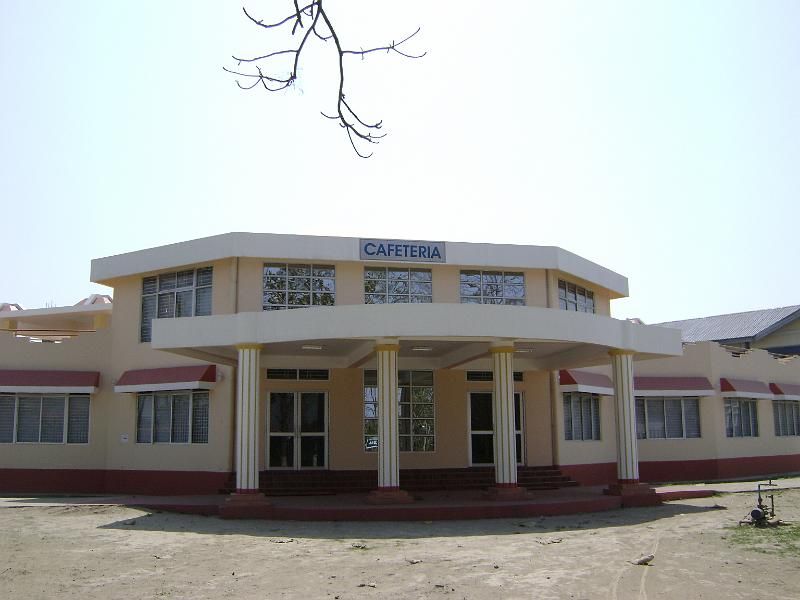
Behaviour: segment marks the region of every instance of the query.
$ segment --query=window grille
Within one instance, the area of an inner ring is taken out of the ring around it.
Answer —
[[[405,303],[432,303],[432,273],[430,269],[424,269],[389,267],[364,267],[364,304]]]
[[[174,392],[142,393],[137,396],[137,430],[136,439],[137,443],[208,444],[209,420],[209,395],[207,391],[178,391]]]
[[[493,381],[493,371],[466,371],[466,377],[467,381],[480,382],[489,382]],[[513,381],[518,382],[523,382],[523,372],[513,371]]]
[[[697,438],[701,437],[700,431],[699,402],[698,398],[692,397],[637,397],[635,403],[637,435],[637,439],[658,439]]]
[[[779,401],[773,401],[773,409],[775,436],[800,436],[800,402],[796,401],[791,401],[781,400]]]
[[[2,394],[0,398],[0,443],[51,443],[55,444],[68,443],[88,443],[89,413],[89,395],[74,395]]]
[[[559,296],[559,305],[560,309],[588,313],[596,313],[595,301],[593,292],[575,284],[567,282],[563,280],[559,280],[558,284]]]
[[[326,265],[271,263],[263,265],[263,297],[262,306],[263,310],[274,310],[298,308],[312,306],[333,306],[335,302],[335,265]]]
[[[599,395],[580,392],[568,392],[563,394],[564,430],[565,440],[600,440],[600,404]]]
[[[736,399],[726,398],[724,402],[726,437],[758,437],[758,424],[757,401],[752,399]]]
[[[212,289],[213,267],[205,267],[194,270],[192,269],[146,277],[142,281],[142,296],[140,330],[140,342],[151,342],[152,330],[152,319],[157,318],[169,318],[210,315],[212,311]]]
[[[525,288],[524,273],[520,272],[465,270],[460,272],[460,303],[525,305]]]
[[[278,380],[290,380],[313,381],[324,381],[329,379],[329,370],[325,369],[267,369],[267,379]]]
[[[431,452],[435,450],[435,416],[433,371],[413,371],[403,370],[398,372],[399,432],[399,450],[407,452]],[[364,451],[378,451],[378,420],[379,416],[378,403],[377,370],[364,370]]]

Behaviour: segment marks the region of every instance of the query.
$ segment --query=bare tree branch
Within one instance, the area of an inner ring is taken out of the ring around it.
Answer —
[[[345,50],[323,5],[323,0],[314,0],[301,7],[298,0],[293,0],[294,13],[275,23],[267,23],[252,16],[243,8],[244,15],[253,23],[265,29],[276,29],[292,23],[290,36],[304,30],[297,46],[249,58],[232,57],[238,66],[251,65],[254,71],[241,71],[222,67],[229,73],[253,81],[243,84],[237,78],[236,83],[241,89],[250,90],[261,84],[266,91],[279,91],[292,86],[297,79],[300,57],[311,35],[324,43],[332,40],[338,56],[339,71],[336,110],[333,114],[321,113],[324,118],[337,121],[344,130],[355,153],[362,158],[369,158],[373,154],[360,150],[359,144],[377,144],[386,134],[381,132],[382,121],[369,122],[361,118],[345,99],[345,80],[344,57],[348,55],[360,56],[363,60],[366,55],[377,52],[395,53],[403,57],[414,59],[422,58],[427,53],[416,54],[401,50],[401,46],[413,38],[420,32],[420,28],[398,42],[393,41],[387,45],[359,50]],[[257,63],[281,56],[294,56],[288,75],[279,74],[275,65],[267,70]]]

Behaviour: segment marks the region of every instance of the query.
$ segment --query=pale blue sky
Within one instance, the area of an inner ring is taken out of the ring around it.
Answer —
[[[246,22],[236,2],[120,2],[1,0],[0,5],[0,191],[4,227],[0,298],[30,308],[73,303],[98,287],[88,283],[89,259],[229,231],[246,231],[558,245],[628,276],[632,298],[615,302],[615,317],[638,316],[649,322],[800,303],[798,227],[800,179],[800,3],[791,1],[713,2],[529,2],[325,0],[345,45],[352,47],[378,45],[423,27],[415,47],[429,52],[420,62],[382,55],[348,60],[348,97],[365,118],[382,118],[389,135],[368,161],[355,158],[339,128],[318,115],[335,100],[329,55],[318,43],[305,61],[299,93],[240,92],[222,66],[234,66],[229,56],[280,47],[279,41]],[[251,0],[247,9],[263,17],[282,16],[290,0]]]

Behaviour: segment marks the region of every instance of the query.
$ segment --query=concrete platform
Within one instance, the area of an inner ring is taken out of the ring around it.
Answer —
[[[410,504],[378,505],[368,503],[367,494],[341,494],[321,496],[267,496],[265,504],[252,506],[240,514],[228,515],[237,518],[255,518],[277,520],[322,521],[417,521],[527,517],[565,515],[610,510],[623,507],[621,497],[603,494],[603,487],[576,487],[553,490],[530,491],[521,499],[498,500],[478,490],[435,491],[414,493],[414,502]],[[220,515],[220,509],[228,499],[228,495],[186,496],[30,496],[16,495],[0,498],[0,507],[84,505],[119,505],[191,514]],[[661,502],[712,496],[719,493],[755,492],[757,484],[766,480],[683,484],[655,487]],[[779,489],[800,488],[800,477],[776,480]]]

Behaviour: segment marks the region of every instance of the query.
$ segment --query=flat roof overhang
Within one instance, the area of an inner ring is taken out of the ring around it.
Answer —
[[[606,364],[610,361],[608,350],[619,349],[633,351],[636,360],[682,355],[680,331],[654,326],[645,326],[603,316],[536,307],[504,306],[442,303],[438,304],[353,305],[153,320],[152,348],[221,364],[236,365],[238,344],[264,344],[262,354],[268,366],[284,367],[339,368],[369,366],[376,340],[395,338],[400,341],[400,358],[408,368],[468,368],[481,368],[481,363],[487,363],[490,345],[499,341],[515,343],[515,368],[522,370],[552,370]]]
[[[359,238],[261,233],[233,232],[92,260],[90,281],[108,285],[118,278],[199,264],[236,257],[281,260],[292,262],[364,262],[359,255]],[[439,264],[459,266],[463,268],[552,269],[577,277],[607,290],[612,298],[626,297],[628,293],[628,280],[623,276],[560,247],[525,245],[455,242],[447,240],[447,261]],[[391,258],[376,264],[396,262]],[[403,261],[397,264],[412,265],[417,263]]]

